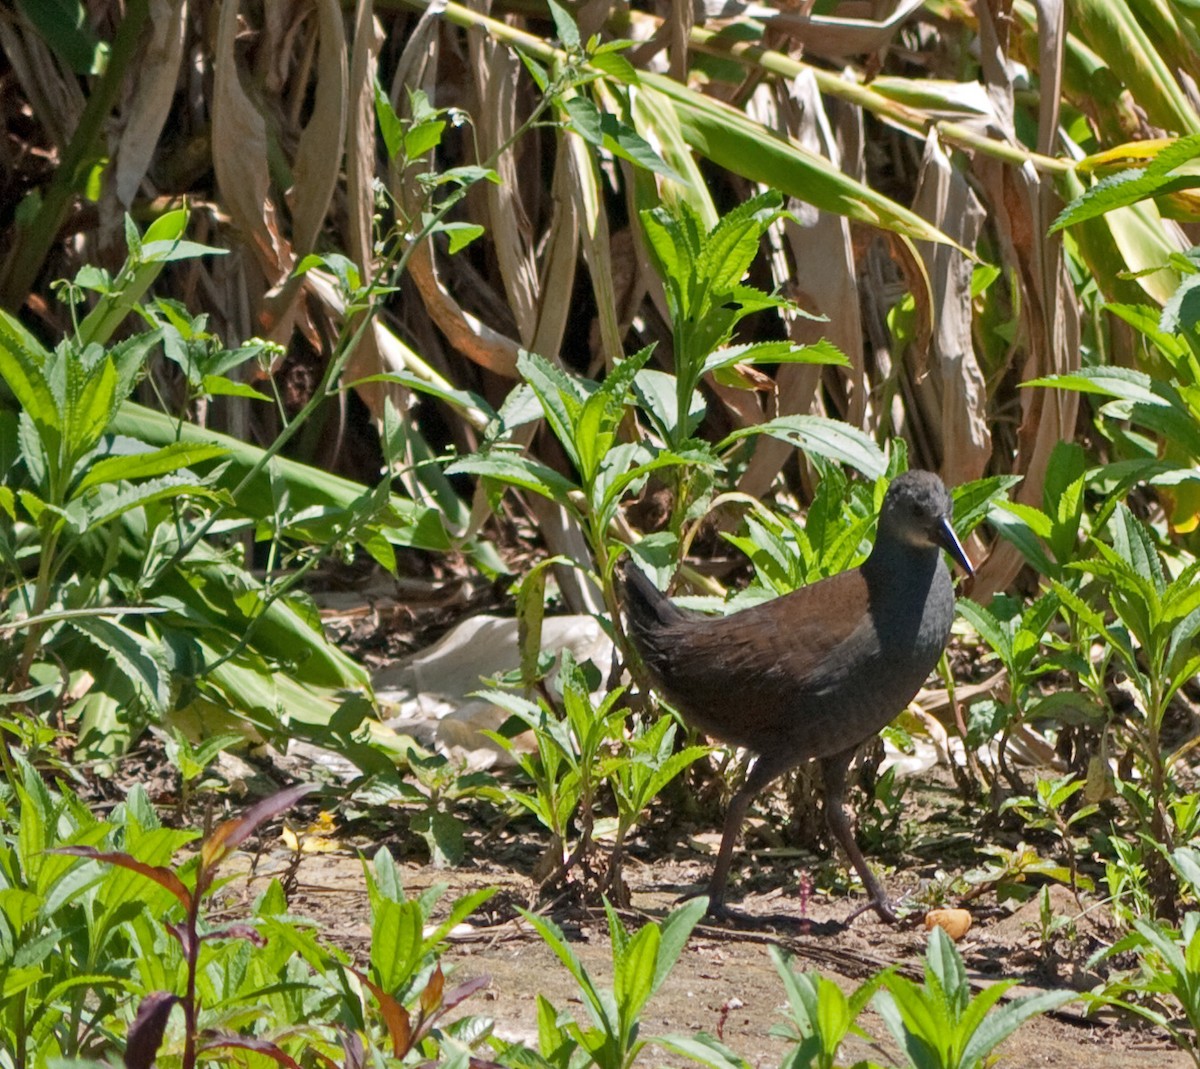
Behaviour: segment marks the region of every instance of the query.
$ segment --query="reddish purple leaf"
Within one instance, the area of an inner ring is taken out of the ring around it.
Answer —
[[[192,894],[175,873],[161,866],[153,866],[138,860],[127,853],[100,851],[88,846],[66,846],[53,849],[47,852],[81,857],[113,864],[138,873],[152,880],[172,893],[181,903],[185,910],[189,910],[192,902]]]
[[[170,933],[176,938],[180,945],[185,957],[190,961],[193,948],[193,938],[191,930],[186,924],[179,924],[171,922],[167,922],[165,926]]]
[[[407,1054],[413,1043],[414,1039],[410,1015],[405,1007],[389,993],[358,970],[349,968],[373,994],[379,1006],[380,1012],[393,1044],[394,1057],[401,1058]]]
[[[357,1032],[345,1031],[342,1036],[342,1043],[345,1056],[344,1069],[364,1069],[366,1062],[364,1044],[361,1035]]]
[[[261,824],[278,816],[290,808],[304,796],[316,789],[316,784],[300,784],[284,790],[255,804],[240,817],[225,822],[218,826],[204,843],[201,850],[202,868],[211,871],[248,838]]]
[[[126,1069],[151,1069],[163,1037],[170,1013],[175,1004],[181,1001],[178,996],[165,992],[151,992],[141,1001],[134,1019],[128,1030],[124,1062]]]
[[[469,980],[454,988],[443,997],[442,1010],[449,1010],[454,1008],[467,998],[490,985],[490,977],[485,975]]]
[[[204,1042],[199,1049],[206,1051],[225,1049],[242,1049],[252,1051],[267,1056],[288,1069],[302,1069],[298,1062],[271,1041],[254,1037],[226,1034],[221,1034]]]
[[[419,1007],[423,1017],[429,1017],[441,1005],[444,986],[444,975],[439,963],[435,968],[419,998]]]
[[[200,936],[201,941],[227,939],[239,939],[248,941],[259,948],[267,946],[267,940],[258,929],[249,924],[241,923],[234,923],[206,933]]]

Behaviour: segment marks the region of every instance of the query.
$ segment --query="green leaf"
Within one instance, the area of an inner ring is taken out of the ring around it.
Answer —
[[[403,138],[403,156],[406,161],[414,161],[437,148],[441,143],[447,122],[441,119],[430,119],[422,122],[414,122],[405,132]]]
[[[1129,368],[1114,366],[1103,366],[1082,369],[1076,373],[1043,377],[1026,381],[1021,385],[1031,387],[1046,387],[1070,389],[1086,393],[1102,394],[1128,401],[1138,401],[1153,405],[1168,405],[1179,402],[1178,394],[1167,384],[1156,381],[1146,373]]]
[[[208,374],[203,376],[201,380],[201,391],[208,396],[230,396],[262,401],[272,401],[270,397],[245,383],[233,380],[225,376]]]
[[[717,446],[720,452],[737,440],[759,434],[766,434],[796,446],[804,451],[825,459],[847,464],[871,478],[879,478],[887,472],[887,460],[885,454],[867,434],[849,424],[824,417],[808,415],[792,415],[777,418],[752,427],[744,428],[729,435]]]
[[[697,262],[697,274],[703,279],[712,293],[723,294],[733,289],[745,276],[758,253],[762,236],[773,222],[785,213],[781,210],[782,198],[777,191],[770,190],[740,204],[723,216],[707,237],[702,254]]]
[[[658,990],[677,961],[695,926],[708,908],[708,899],[702,896],[686,902],[671,913],[663,924],[653,979],[650,991],[651,995]]]
[[[134,509],[143,507],[154,502],[170,500],[186,496],[214,499],[218,495],[193,479],[178,475],[168,475],[122,488],[114,493],[100,493],[95,491],[85,497],[75,499],[68,508],[68,515],[80,518],[86,528],[96,528]]]
[[[962,1054],[962,1065],[969,1066],[982,1064],[987,1055],[1022,1024],[1032,1017],[1057,1008],[1080,996],[1070,991],[1048,991],[1017,999],[1000,1008],[985,1019],[967,1042]]]
[[[652,1042],[678,1054],[689,1061],[713,1069],[753,1069],[752,1065],[733,1050],[714,1037],[704,1032],[697,1032],[694,1036],[681,1035],[656,1036]]]
[[[535,929],[576,981],[585,1004],[596,1025],[611,1035],[616,1034],[617,1022],[610,1017],[606,1003],[591,977],[557,925],[551,921],[518,907],[518,911]]]
[[[1193,274],[1183,279],[1163,308],[1159,324],[1161,330],[1170,334],[1192,332],[1200,321],[1200,274]]]
[[[51,357],[16,319],[0,308],[0,373],[22,409],[41,427],[61,429],[63,416],[58,402],[43,371]]]
[[[718,349],[707,356],[702,367],[703,372],[710,372],[742,363],[751,365],[785,363],[834,364],[848,367],[848,360],[830,343],[808,346],[782,341],[746,344]]]
[[[661,938],[661,933],[657,924],[647,923],[632,938],[614,965],[614,994],[620,1014],[627,1027],[636,1021],[639,1014],[652,993]]]
[[[995,615],[986,608],[965,597],[959,597],[955,603],[956,610],[975,630],[986,643],[1006,662],[1010,659],[1012,653],[1010,636]]]
[[[674,109],[684,136],[693,149],[724,168],[823,210],[920,240],[954,244],[945,234],[915,213],[841,172],[831,161],[789,139],[782,138],[735,108],[695,91],[663,75],[644,72],[640,75],[641,91],[650,98],[653,107]]]
[[[163,646],[113,620],[98,616],[72,618],[69,622],[71,627],[86,636],[117,662],[158,715],[164,715],[172,705],[171,678],[170,669]]]
[[[1001,536],[1014,545],[1031,565],[1042,575],[1058,574],[1059,570],[1046,553],[1035,531],[1030,525],[1030,521],[1049,528],[1048,520],[1040,510],[1008,501],[998,501],[989,511],[988,520]]]
[[[575,484],[557,472],[532,458],[513,453],[505,453],[495,450],[490,453],[463,458],[447,467],[447,475],[471,474],[537,493],[574,510],[570,495],[579,489]]]
[[[485,233],[485,228],[481,225],[464,222],[447,222],[442,224],[437,228],[438,232],[448,235],[448,251],[450,255],[456,254]]]
[[[1188,163],[1200,156],[1200,135],[1192,134],[1176,140],[1158,153],[1146,167],[1128,169],[1102,179],[1063,209],[1050,227],[1050,234],[1070,226],[1152,197],[1200,186],[1200,174],[1173,174],[1176,168]]]
[[[165,212],[151,222],[140,241],[136,237],[136,229],[133,230],[134,238],[126,238],[131,250],[138,248],[141,242],[158,243],[172,243],[179,240],[185,232],[189,216],[187,209],[181,208]],[[131,225],[132,220],[127,216]],[[222,252],[226,250],[212,250]]]
[[[376,120],[379,125],[379,132],[383,137],[384,148],[388,151],[388,160],[396,160],[404,143],[404,128],[383,87],[377,78],[374,84],[374,108],[376,108]]]
[[[372,936],[370,950],[371,965],[380,987],[394,995],[408,982],[420,961],[424,918],[418,902],[412,901],[397,902],[389,898],[379,897],[372,902]]]
[[[228,450],[222,446],[180,442],[154,450],[110,455],[91,464],[76,489],[77,494],[94,487],[123,480],[133,480],[167,474],[227,454]],[[113,451],[142,445],[127,439],[114,440]]]
[[[555,0],[547,0],[558,38],[564,49],[570,52],[577,52],[581,51],[582,44],[578,28],[571,14]]]
[[[610,113],[601,110],[588,98],[577,95],[562,100],[562,106],[570,118],[572,129],[591,144],[604,149],[633,164],[682,184],[684,180],[669,166],[637,131]]]

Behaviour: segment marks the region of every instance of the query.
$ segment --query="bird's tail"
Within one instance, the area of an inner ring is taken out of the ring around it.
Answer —
[[[620,591],[621,601],[631,629],[636,634],[652,634],[659,629],[679,622],[685,614],[666,595],[659,591],[650,578],[628,557],[620,566]]]

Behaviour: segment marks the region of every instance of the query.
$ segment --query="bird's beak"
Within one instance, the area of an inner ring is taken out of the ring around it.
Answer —
[[[957,563],[959,563],[969,576],[974,577],[975,571],[952,527],[948,517],[943,517],[935,528],[934,535],[935,541],[951,555]]]

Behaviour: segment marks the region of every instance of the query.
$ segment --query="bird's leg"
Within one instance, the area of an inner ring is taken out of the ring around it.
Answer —
[[[844,804],[844,796],[847,772],[856,749],[851,749],[822,759],[820,763],[824,782],[824,806],[827,825],[834,837],[845,851],[861,879],[868,894],[868,902],[846,918],[848,924],[868,908],[873,908],[882,921],[893,922],[897,919],[882,885],[871,870],[856,842]]]
[[[731,799],[726,813],[720,847],[710,880],[708,890],[709,903],[708,912],[715,917],[725,913],[724,901],[728,876],[736,843],[750,803],[757,794],[789,766],[776,759],[770,760],[764,756],[759,756],[755,760],[743,784]]]

